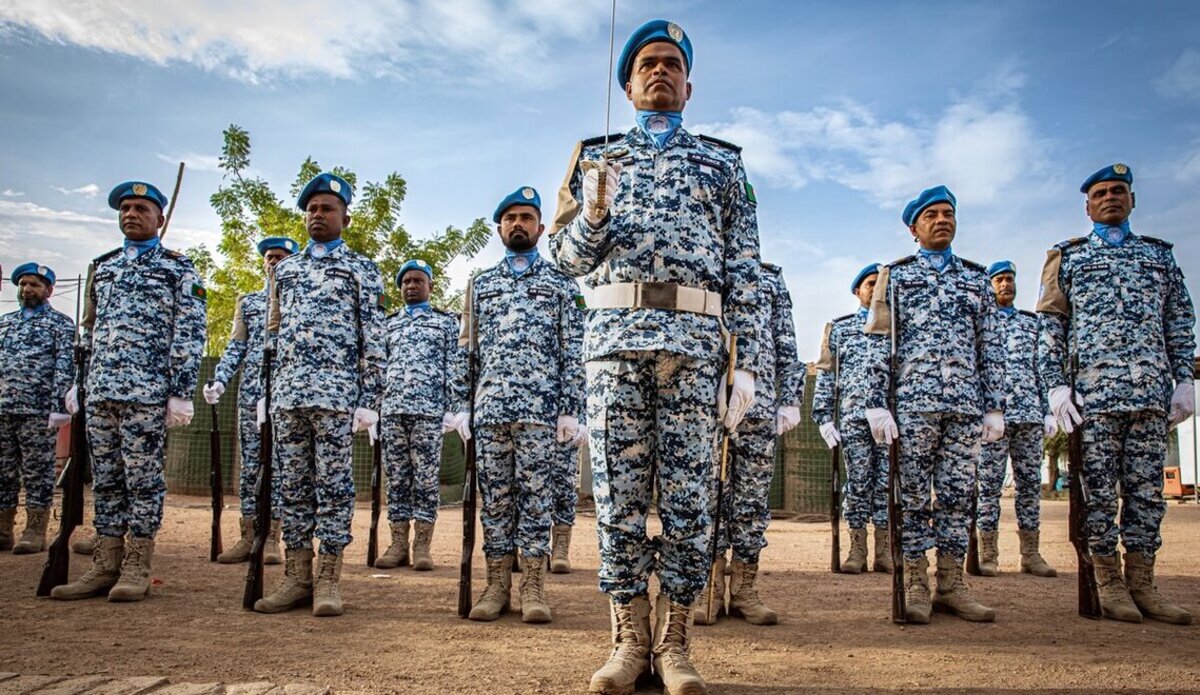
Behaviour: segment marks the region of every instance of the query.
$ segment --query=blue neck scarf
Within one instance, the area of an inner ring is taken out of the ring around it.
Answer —
[[[637,122],[642,131],[654,141],[658,149],[662,149],[682,123],[682,112],[676,111],[659,111],[637,110],[636,117]]]
[[[534,264],[539,255],[536,247],[525,252],[517,252],[510,249],[506,249],[505,254],[505,258],[511,271],[518,276],[522,275],[525,272]]]
[[[48,308],[48,304],[44,302],[43,303],[33,308],[22,308],[21,313],[22,318],[26,320],[30,319],[43,312]]]
[[[950,260],[952,256],[952,250],[949,246],[943,251],[935,251],[922,248],[919,249],[919,254],[927,259],[930,264],[937,272],[942,273],[950,266]]]
[[[123,245],[125,257],[132,260],[139,257],[154,248],[160,246],[160,239],[156,236],[150,239],[137,241],[135,240],[125,239]]]
[[[340,246],[345,242],[340,237],[328,242],[317,242],[310,240],[305,250],[310,257],[317,258],[322,258]]]
[[[1016,313],[1015,306],[1009,306],[1007,307],[998,307],[1000,312],[1006,316],[1010,316]]]
[[[431,304],[427,301],[411,304],[407,304],[405,307],[406,314],[411,317],[418,313],[424,313],[431,310]]]
[[[866,317],[869,312],[869,308],[865,307],[860,306],[860,307],[856,313],[858,317]]]
[[[1100,239],[1110,246],[1117,247],[1123,246],[1131,233],[1130,224],[1128,218],[1119,225],[1112,226],[1097,222],[1093,222],[1093,231]]]

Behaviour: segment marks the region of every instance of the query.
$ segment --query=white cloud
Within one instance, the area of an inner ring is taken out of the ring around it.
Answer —
[[[1186,48],[1164,74],[1157,79],[1155,85],[1160,94],[1173,98],[1181,98],[1200,99],[1200,50],[1192,48]]]
[[[80,195],[89,198],[95,198],[98,194],[100,190],[99,186],[93,182],[76,188],[70,189],[58,186],[51,186],[52,189],[65,195]]]
[[[177,164],[182,161],[186,166],[186,171],[209,172],[216,172],[220,171],[220,159],[218,155],[209,155],[190,152],[182,154],[174,154],[156,153],[156,157],[162,161],[173,164]]]
[[[20,191],[16,191],[12,189],[5,189],[0,195],[10,198],[22,197],[26,194]]]
[[[1175,176],[1178,181],[1185,184],[1200,181],[1200,139],[1192,144],[1192,150],[1185,154],[1179,164]]]

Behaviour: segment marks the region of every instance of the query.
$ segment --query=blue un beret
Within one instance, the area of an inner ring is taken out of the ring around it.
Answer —
[[[1122,181],[1131,186],[1133,178],[1131,169],[1126,165],[1122,163],[1116,163],[1101,169],[1090,176],[1085,180],[1080,189],[1082,193],[1087,194],[1090,188],[1097,183],[1105,181]]]
[[[257,249],[260,255],[264,255],[269,249],[282,249],[286,251],[290,254],[296,253],[299,249],[299,244],[293,239],[286,237],[269,237],[258,242]]]
[[[306,210],[307,204],[312,196],[321,193],[329,193],[341,198],[347,207],[352,203],[352,188],[346,180],[332,173],[324,172],[316,176],[307,183],[299,195],[297,203],[300,210]]]
[[[47,281],[50,285],[54,285],[56,281],[56,277],[54,271],[48,267],[31,262],[17,266],[14,270],[11,276],[11,280],[14,285],[19,284],[19,278],[25,275],[36,275]]]
[[[956,197],[944,184],[922,191],[916,199],[907,204],[902,213],[902,220],[906,226],[911,226],[922,211],[933,204],[941,202],[948,202],[952,208],[956,208]]]
[[[871,263],[863,268],[855,277],[851,284],[851,293],[855,293],[862,282],[871,275],[879,272],[879,263]]]
[[[693,63],[693,49],[689,38],[678,25],[658,18],[647,22],[634,31],[623,48],[617,63],[617,77],[622,89],[629,82],[634,59],[639,51],[648,44],[661,41],[672,43],[679,48],[684,57],[686,71],[690,75]]]
[[[987,269],[989,278],[992,278],[999,274],[1008,273],[1016,274],[1016,266],[1012,261],[1006,260],[1003,260],[992,263]]]
[[[140,181],[126,181],[113,188],[108,197],[108,205],[115,210],[119,210],[121,202],[128,198],[143,198],[151,201],[158,205],[161,209],[165,210],[169,200],[154,185]]]
[[[493,214],[493,222],[499,224],[502,214],[510,207],[516,205],[527,205],[536,208],[541,214],[540,197],[537,191],[532,187],[526,186],[518,189],[503,199],[499,204]]]
[[[418,259],[411,259],[404,263],[397,272],[395,279],[397,286],[400,286],[404,275],[411,270],[419,270],[426,273],[432,283],[433,271],[431,266],[425,261]]]

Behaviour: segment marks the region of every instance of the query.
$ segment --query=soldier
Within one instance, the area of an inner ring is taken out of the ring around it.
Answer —
[[[577,144],[563,184],[552,243],[559,266],[569,275],[586,278],[589,308],[585,346],[591,450],[601,560],[600,589],[610,595],[613,648],[608,662],[591,678],[591,692],[632,693],[636,679],[653,667],[661,675],[669,694],[706,692],[706,685],[689,660],[694,603],[705,586],[710,563],[711,519],[708,509],[714,454],[722,408],[725,428],[735,429],[753,402],[759,325],[759,255],[754,191],[747,181],[738,147],[682,129],[682,111],[691,95],[692,44],[680,26],[662,19],[639,26],[621,51],[616,78],[637,111],[637,125],[626,133],[589,139]],[[725,409],[724,371],[728,362],[723,327],[736,334],[737,350],[732,398]],[[660,584],[653,637],[650,626],[649,578],[656,568]],[[646,537],[646,512],[656,498],[662,536]],[[599,185],[602,159],[605,185]]]
[[[164,225],[165,196],[149,182],[129,181],[116,186],[108,196],[109,206],[118,212],[125,245],[95,258],[90,266],[82,325],[84,341],[92,347],[87,378],[85,411],[93,468],[94,523],[97,533],[92,566],[78,581],[53,588],[51,596],[57,599],[80,599],[107,592],[109,601],[140,601],[148,595],[155,536],[161,525],[166,487],[163,472],[166,429],[189,424],[193,414],[193,397],[206,335],[206,292],[189,258],[162,245],[157,231]],[[66,407],[73,415],[78,409],[76,387],[66,397]]]
[[[46,528],[53,497],[56,438],[59,428],[70,421],[62,402],[74,379],[73,339],[74,321],[51,307],[48,301],[54,290],[55,274],[51,268],[35,263],[27,263],[17,267],[10,278],[17,288],[20,310],[0,316],[0,422],[0,550],[12,550],[13,554],[39,553],[45,549]],[[23,481],[26,495],[26,524],[19,542],[14,545],[14,524],[19,490]]]
[[[355,494],[352,473],[352,434],[369,429],[378,422],[386,359],[383,318],[386,305],[381,276],[374,263],[350,249],[340,237],[350,222],[351,184],[335,174],[320,173],[303,188],[296,203],[305,213],[305,226],[311,240],[304,250],[279,262],[274,271],[274,288],[267,324],[267,342],[277,344],[277,365],[269,395],[275,444],[281,466],[282,532],[285,548],[285,576],[272,593],[256,602],[254,610],[265,613],[283,612],[311,600],[313,616],[337,616],[344,612],[339,587],[344,548],[350,543]],[[315,580],[313,576],[313,536],[321,540]]]
[[[537,253],[536,244],[542,233],[540,197],[533,187],[521,187],[501,201],[492,216],[507,252],[499,264],[477,275],[467,289],[468,308],[477,343],[478,374],[472,427],[477,438],[487,586],[468,615],[473,620],[495,620],[508,609],[514,553],[520,551],[522,621],[534,623],[549,622],[552,614],[544,596],[544,571],[550,548],[553,469],[559,465],[555,443],[580,442],[580,419],[584,411],[581,301],[577,285]]]
[[[256,409],[257,401],[263,397],[263,386],[261,381],[269,285],[265,279],[263,289],[240,296],[235,306],[231,336],[224,353],[215,370],[213,382],[202,388],[206,402],[214,406],[223,394],[230,379],[241,367],[242,373],[237,399],[239,444],[241,463],[239,483],[240,512],[240,537],[235,545],[217,557],[218,563],[243,563],[249,559],[254,539],[257,510],[256,487],[259,475],[260,435]],[[276,473],[271,480],[271,525],[263,555],[263,564],[279,564],[282,560],[279,544],[281,531],[280,522],[281,501],[279,491],[281,476]],[[264,262],[264,275],[269,276],[278,262],[299,251],[298,242],[286,237],[268,237],[258,243],[257,249]]]
[[[1086,530],[1104,617],[1139,623],[1143,617],[1176,624],[1190,624],[1191,613],[1161,597],[1154,583],[1154,565],[1161,543],[1160,526],[1167,507],[1162,495],[1168,431],[1194,413],[1194,307],[1169,242],[1132,233],[1128,218],[1135,204],[1130,167],[1118,162],[1095,173],[1082,184],[1086,212],[1093,223],[1093,234],[1059,243],[1047,253],[1038,308],[1041,329],[1038,347],[1039,374],[1053,412],[1066,432],[1082,425],[1083,484],[1088,502]],[[1078,357],[1074,404],[1067,375],[1070,355]],[[1125,570],[1123,579],[1117,548],[1118,538],[1125,546]],[[1120,489],[1120,523],[1115,523]]]
[[[387,513],[391,531],[391,545],[374,563],[378,569],[409,565],[410,521],[415,528],[411,559],[414,570],[432,570],[431,541],[439,503],[439,477],[444,433],[456,429],[465,442],[470,437],[466,411],[466,355],[458,344],[459,316],[433,308],[429,301],[434,270],[425,261],[414,259],[403,264],[395,276],[406,306],[387,320],[388,368],[383,402],[381,439],[388,480]]]
[[[1057,573],[1042,557],[1039,550],[1041,471],[1044,437],[1052,437],[1057,431],[1056,419],[1049,412],[1037,370],[1036,357],[1038,322],[1036,314],[1014,308],[1016,264],[1006,260],[993,263],[987,270],[999,310],[998,325],[1006,354],[1005,425],[1004,437],[995,442],[982,444],[978,472],[979,486],[976,524],[979,531],[979,568],[982,576],[995,576],[999,573],[998,550],[998,527],[1001,495],[1007,461],[1011,459],[1016,492],[1015,501],[1020,547],[1020,572],[1053,578]]]
[[[703,592],[695,610],[695,624],[713,624],[724,610],[726,551],[732,545],[733,553],[730,576],[729,614],[757,625],[772,625],[778,622],[778,614],[762,602],[755,585],[761,549],[767,546],[765,532],[770,519],[769,496],[774,469],[777,437],[799,425],[806,366],[798,359],[792,313],[792,302],[779,266],[763,262],[761,266],[760,300],[764,309],[758,329],[758,361],[752,366],[756,376],[755,402],[738,426],[737,436],[731,439],[726,487],[728,515],[724,516],[718,546],[717,567],[710,574],[716,581],[713,611],[710,617]],[[709,507],[711,515],[716,503],[715,477]]]
[[[572,571],[569,556],[569,551],[578,500],[577,485],[577,477],[579,469],[580,449],[579,445],[586,440],[587,429],[585,424],[580,424],[580,428],[575,438],[567,442],[558,444],[555,448],[558,465],[553,468],[552,473],[551,486],[553,490],[552,523],[552,540],[550,564],[550,572],[558,574],[566,574]]]
[[[872,263],[863,268],[851,283],[851,290],[859,302],[859,309],[854,313],[839,317],[826,325],[817,367],[817,376],[812,408],[812,418],[829,448],[842,447],[846,473],[843,506],[845,519],[850,530],[851,542],[847,558],[840,566],[842,573],[857,574],[867,570],[867,521],[874,526],[874,571],[889,573],[893,571],[888,526],[887,506],[889,461],[887,448],[874,441],[865,412],[873,370],[888,359],[888,342],[881,336],[864,332],[870,300],[879,276],[880,264]],[[835,386],[840,398],[834,403]],[[837,375],[834,371],[835,358],[837,362]],[[835,406],[838,421],[835,425]]]
[[[885,360],[873,372],[865,414],[876,442],[889,443],[898,435],[901,448],[900,475],[903,500],[902,548],[904,556],[908,622],[929,623],[931,609],[925,552],[937,546],[937,586],[932,607],[970,621],[992,622],[996,612],[974,600],[962,578],[976,487],[976,468],[981,440],[991,442],[1003,437],[1003,352],[996,324],[996,307],[983,266],[954,255],[950,245],[956,234],[955,197],[944,185],[925,190],[904,209],[902,218],[920,247],[917,253],[889,264],[879,274],[865,328],[867,332],[887,335],[894,321],[898,368],[895,417],[888,409],[888,371]],[[938,503],[931,505],[931,485]]]

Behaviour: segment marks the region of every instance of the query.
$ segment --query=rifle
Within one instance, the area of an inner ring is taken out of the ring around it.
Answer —
[[[458,587],[457,612],[460,618],[467,618],[471,610],[472,596],[472,557],[474,553],[477,509],[477,475],[475,442],[473,437],[463,441],[465,463],[464,476],[462,524],[463,536]],[[475,315],[473,307],[469,307],[466,315],[468,340],[467,348],[468,396],[468,427],[473,430],[477,373],[476,356]],[[468,292],[468,301],[473,302],[472,294]]]
[[[892,583],[892,622],[898,624],[907,624],[902,541],[902,530],[903,516],[900,474],[900,450],[899,437],[894,437],[889,446],[888,498],[889,543],[893,562]],[[894,282],[889,282],[890,302],[890,332],[891,346],[889,364],[888,403],[893,415],[897,413],[898,338],[897,333],[898,315],[900,311],[899,298]]]
[[[981,576],[981,572],[979,562],[979,556],[977,526],[978,502],[979,493],[978,490],[978,463],[976,463],[976,482],[974,486],[974,493],[969,531],[967,555],[965,565],[966,572],[973,576]]]
[[[272,367],[275,355],[275,348],[270,339],[273,320],[277,322],[274,269],[268,271],[268,315],[264,333],[263,360],[261,370],[265,416],[260,428],[259,473],[255,491],[256,504],[255,536],[252,544],[245,583],[242,606],[246,610],[254,610],[254,604],[262,597],[264,587],[263,558],[266,541],[270,532],[272,516],[272,490],[273,438],[271,415]]]
[[[718,472],[716,502],[713,520],[713,532],[710,553],[710,569],[706,592],[707,614],[710,620],[715,621],[716,617],[713,611],[715,600],[715,587],[717,579],[719,550],[723,507],[724,490],[728,469],[730,442],[735,433],[728,428],[724,428],[722,439],[720,466]],[[731,405],[737,352],[736,337],[733,333],[729,336],[729,356],[725,383],[727,407]]]
[[[367,567],[374,567],[378,550],[378,527],[381,511],[382,448],[382,421],[379,425],[379,437],[373,444],[371,487],[371,521],[369,535],[367,557]]]
[[[216,562],[218,555],[223,552],[221,533],[221,515],[224,504],[223,499],[223,482],[220,452],[220,433],[218,423],[218,411],[216,405],[211,405],[210,448],[210,481],[212,516],[210,546],[210,562]]]
[[[840,500],[841,486],[840,465],[841,451],[840,444],[834,444],[831,454],[830,493],[831,541],[830,570],[834,573],[841,573],[840,562],[840,531],[841,509]],[[840,359],[835,351],[833,358],[834,383],[833,388],[833,418],[835,429],[840,423],[839,411],[840,407]]]
[[[71,419],[71,456],[60,475],[58,485],[62,487],[62,508],[59,530],[48,550],[48,556],[36,592],[39,597],[49,596],[53,588],[67,583],[69,578],[70,538],[75,528],[83,523],[84,511],[84,488],[90,472],[90,449],[87,438],[85,411],[86,396],[85,391],[90,349],[80,340],[73,349],[76,365],[77,395],[79,409]]]
[[[1078,561],[1077,586],[1079,616],[1091,619],[1102,619],[1102,610],[1086,530],[1086,522],[1090,499],[1083,480],[1082,422],[1068,434],[1069,524],[1069,538],[1076,552]],[[1076,380],[1078,369],[1078,350],[1074,308],[1072,305],[1070,330],[1072,346],[1069,379],[1071,403],[1076,403]]]

